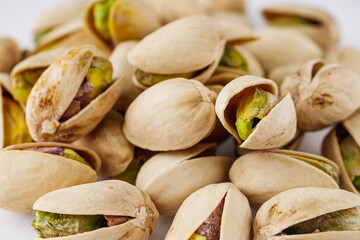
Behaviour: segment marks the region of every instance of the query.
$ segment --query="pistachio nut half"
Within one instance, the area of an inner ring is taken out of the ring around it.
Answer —
[[[297,71],[287,76],[281,86],[281,95],[284,96],[290,92],[294,101],[297,115],[299,128],[308,131],[315,131],[343,120],[350,116],[360,105],[360,99],[357,97],[360,92],[360,76],[349,69],[337,64],[325,64],[322,60],[316,59],[310,61]]]
[[[99,182],[80,185],[57,190],[44,195],[35,202],[33,208],[37,211],[32,225],[39,235],[38,239],[76,240],[95,239],[102,239],[113,240],[126,239],[139,240],[148,239],[156,227],[158,217],[158,213],[154,205],[148,195],[132,185],[118,180],[110,180]]]
[[[183,18],[170,23],[160,28],[140,41],[128,54],[128,60],[134,68],[133,80],[135,84],[144,89],[165,80],[179,77],[183,78],[194,79],[204,83],[209,79],[215,70],[221,58],[225,44],[225,40],[221,28],[214,19],[204,16],[192,16]]]
[[[143,166],[140,171],[136,180],[136,186],[148,193],[161,215],[174,216],[182,203],[190,194],[203,187],[209,184],[224,182],[228,181],[228,172],[233,161],[230,157],[214,156],[208,151],[217,146],[213,143],[201,143],[186,150],[164,152],[156,155],[149,159]]]
[[[358,64],[357,64],[360,60],[360,54],[359,50],[353,47],[344,47],[340,48],[333,48],[326,52],[325,59],[328,62],[333,63],[337,63],[341,65],[349,68],[353,71],[359,74],[360,74],[360,68]]]
[[[230,180],[249,200],[251,206],[257,209],[265,202],[277,194],[289,189],[303,187],[322,187],[338,189],[339,175],[340,170],[336,164],[328,159],[317,155],[294,151],[286,150],[271,150],[269,151],[259,151],[246,154],[237,159],[232,166],[229,173]]]
[[[26,107],[26,118],[30,133],[34,140],[39,141],[50,141],[70,142],[74,141],[85,135],[93,130],[115,103],[121,91],[123,79],[112,81],[112,64],[106,59],[94,56],[95,47],[91,45],[84,45],[70,49],[48,67],[35,84],[29,96]]]
[[[151,7],[141,0],[103,0],[94,2],[86,9],[83,20],[86,27],[91,34],[98,39],[112,48],[117,44],[122,41],[133,39],[140,39],[160,27],[160,21]]]
[[[359,130],[360,124],[360,113],[356,112],[349,118],[340,123],[335,127],[332,130],[326,137],[323,142],[322,149],[323,155],[333,160],[339,165],[341,173],[340,180],[340,186],[346,190],[353,192],[360,195],[360,140],[360,134]]]
[[[328,49],[337,43],[339,39],[339,31],[337,27],[335,19],[331,15],[326,12],[316,8],[306,6],[286,4],[277,5],[268,7],[262,10],[263,16],[267,19],[269,25],[277,27],[294,29],[306,35],[311,38],[321,46],[325,49]]]
[[[214,102],[217,95],[199,82],[195,80],[176,78],[158,84],[145,90],[131,103],[125,114],[125,121],[123,129],[125,135],[128,140],[135,145],[141,148],[156,151],[164,151],[186,149],[192,147],[210,134],[215,126],[216,118]]]
[[[278,90],[277,86],[274,81],[254,76],[244,76],[235,79],[226,85],[220,93],[216,101],[215,107],[217,115],[223,125],[238,141],[241,148],[256,149],[265,149],[281,147],[291,141],[295,135],[296,131],[296,116],[294,104],[289,95],[276,104],[277,100]]]
[[[212,184],[198,190],[190,195],[182,204],[174,219],[170,229],[164,240],[196,240],[215,239],[224,240],[228,239],[239,240],[250,240],[251,221],[252,221],[250,206],[245,196],[231,183],[222,183],[218,184]]]
[[[251,51],[260,62],[266,72],[270,71],[271,69],[285,65],[294,64],[303,64],[315,58],[320,58],[323,56],[323,52],[319,45],[307,36],[302,34],[297,31],[290,29],[285,29],[273,27],[266,27],[256,32],[259,37],[259,40],[253,41],[244,45],[247,49]]]
[[[7,38],[0,38],[0,73],[9,73],[15,65],[20,59],[21,53],[19,48],[17,44],[13,39]]]
[[[341,239],[354,240],[359,239],[360,235],[360,214],[356,207],[360,205],[360,198],[356,195],[350,192],[338,189],[332,189],[316,187],[308,187],[304,188],[298,188],[285,191],[268,200],[258,211],[255,217],[253,225],[253,240],[282,240],[288,239],[301,240],[299,239],[337,240]]]
[[[0,207],[12,211],[29,213],[32,212],[32,206],[37,199],[50,191],[70,186],[91,182],[95,182],[97,178],[97,172],[101,165],[100,159],[96,153],[90,149],[61,143],[55,143],[44,142],[40,143],[29,143],[14,145],[4,149],[0,153],[0,168],[2,172],[0,175]]]

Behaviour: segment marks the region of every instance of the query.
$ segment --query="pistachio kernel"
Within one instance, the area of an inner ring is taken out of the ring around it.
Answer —
[[[53,30],[53,27],[50,27],[39,31],[35,33],[34,38],[35,45],[36,43],[37,45],[42,38]]]
[[[168,79],[177,78],[184,78],[189,79],[196,75],[197,72],[193,72],[178,74],[162,74],[148,73],[143,71],[139,69],[136,69],[135,74],[137,81],[143,85],[149,87]]]
[[[244,56],[242,55],[232,47],[230,46],[226,46],[222,57],[220,61],[219,65],[222,66],[228,67],[248,72],[248,63]]]
[[[313,21],[312,20],[294,16],[281,16],[274,18],[269,21],[270,25],[279,26],[292,26],[308,24],[317,24],[317,22]]]
[[[349,176],[355,187],[359,190],[360,190],[360,148],[350,134],[347,135],[347,136],[343,138],[340,142],[340,148],[344,164],[347,172]]]
[[[94,26],[96,30],[100,35],[101,37],[107,41],[110,41],[111,39],[109,30],[108,21],[110,9],[112,6],[114,2],[114,0],[105,0],[103,1],[99,1],[94,4],[93,12]]]

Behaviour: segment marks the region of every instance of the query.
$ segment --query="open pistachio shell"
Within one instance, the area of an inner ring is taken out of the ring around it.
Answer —
[[[315,186],[313,187],[339,188],[337,183],[339,170],[337,165],[333,162],[323,157],[311,154],[300,152],[285,150],[273,150],[269,151],[259,151],[246,154],[237,159],[232,166],[229,173],[230,179],[249,200],[251,206],[258,209],[262,204],[277,194],[286,190],[294,188]],[[332,171],[326,172],[328,168],[322,169],[318,168],[318,165],[324,166],[331,167]]]
[[[315,41],[321,46],[325,49],[332,47],[339,39],[339,31],[336,25],[335,19],[333,18],[327,13],[319,9],[314,8],[305,6],[297,5],[284,4],[268,7],[263,10],[263,15],[270,22],[279,20],[285,22],[275,25],[276,26],[290,28],[298,31],[306,35],[311,38]],[[304,22],[290,24],[286,22],[286,19],[280,19],[283,18],[294,18],[299,20]]]
[[[93,45],[83,45],[76,48],[72,48],[50,65],[36,83],[29,96],[26,108],[26,117],[30,132],[34,140],[39,141],[49,141],[47,140],[66,142],[71,142],[92,131],[112,107],[115,103],[121,91],[123,79],[115,80],[107,89],[94,99],[83,109],[69,119],[64,121],[60,120],[63,115],[74,99],[87,73],[91,63],[95,49]]]
[[[223,209],[221,219],[220,229],[216,229],[215,231],[220,231],[219,240],[233,239],[236,240],[250,240],[251,220],[252,220],[250,207],[247,199],[232,183],[221,183],[209,185],[193,193],[184,201],[176,215],[170,229],[165,238],[165,240],[188,240],[207,219],[222,201],[224,200]]]
[[[84,146],[92,149],[96,151],[99,155],[102,160],[102,167],[101,172],[106,176],[114,176],[119,174],[125,170],[128,166],[133,158],[134,154],[134,147],[125,137],[122,129],[124,120],[123,116],[115,111],[110,111],[95,129],[87,135],[78,140],[73,144],[77,145]]]
[[[290,65],[285,65],[275,68],[272,69],[268,72],[267,77],[272,80],[280,87],[285,78],[292,73],[295,72],[300,69],[302,65],[292,64]]]
[[[333,48],[326,52],[325,59],[328,62],[333,63],[337,63],[341,65],[349,68],[353,71],[359,74],[360,74],[360,67],[358,63],[359,61],[360,63],[360,54],[359,50],[353,47],[344,47],[340,48]]]
[[[290,92],[295,104],[299,127],[304,130],[309,131],[315,131],[345,119],[351,115],[360,105],[360,100],[358,96],[360,92],[360,76],[348,69],[337,64],[326,64],[321,60],[315,59],[305,64],[302,68],[286,77],[281,86],[281,95],[284,96]]]
[[[190,194],[203,187],[209,184],[223,182],[229,180],[227,175],[233,160],[230,158],[218,156],[201,156],[210,148],[214,148],[216,144],[202,143],[186,150],[174,151],[160,153],[149,159],[143,166],[140,171],[136,180],[136,186],[148,193],[159,211],[160,215],[165,215],[174,216],[182,203]]]
[[[225,44],[225,40],[220,26],[212,18],[204,16],[190,16],[170,23],[164,26],[147,36],[134,47],[128,54],[128,60],[133,67],[147,73],[169,75],[192,73],[192,78],[204,83],[209,79],[217,66],[222,55]],[[133,76],[135,83],[145,88],[146,86],[140,83],[135,74]],[[195,51],[197,54],[193,54]]]
[[[198,81],[178,78],[162,82],[142,92],[131,104],[125,114],[125,121],[123,130],[128,140],[135,145],[145,149],[156,151],[164,151],[185,149],[193,146],[209,135],[215,126],[216,119],[214,103],[216,97],[215,93],[211,91]]]
[[[100,159],[96,153],[89,149],[61,143],[28,143],[10,146],[0,152],[0,164],[2,173],[0,176],[0,207],[9,210],[19,212],[32,212],[32,205],[39,197],[53,190],[75,185],[92,182],[96,182],[97,176],[96,171],[98,171],[101,165]],[[35,147],[60,147],[73,149],[89,163],[91,167],[72,159],[57,155],[33,151],[26,149]]]
[[[263,66],[265,71],[267,72],[274,68],[285,65],[294,64],[303,64],[312,59],[322,57],[323,53],[322,49],[310,38],[294,30],[288,29],[281,29],[273,27],[266,27],[255,32],[259,35],[259,40],[245,44],[246,48],[254,54]]]
[[[156,227],[158,216],[158,212],[148,195],[132,185],[122,181],[116,180],[109,180],[100,182],[85,184],[53,191],[43,196],[36,201],[34,205],[34,210],[60,214],[75,215],[104,215],[129,217],[129,220],[124,223],[114,226],[100,228],[96,230],[63,237],[46,238],[54,240],[81,240],[96,239],[119,240],[139,240],[148,239]]]
[[[215,106],[217,115],[225,128],[237,139],[241,146],[239,147],[251,149],[265,149],[281,147],[291,141],[296,132],[296,117],[295,108],[290,96],[289,95],[284,98],[272,108],[268,114],[258,123],[255,129],[248,137],[245,141],[241,140],[235,126],[236,116],[236,108],[239,101],[244,93],[253,89],[259,88],[272,94],[276,97],[278,94],[278,89],[275,83],[270,80],[254,76],[244,76],[235,79],[225,86],[217,98]]]
[[[113,51],[109,59],[112,63],[114,72],[113,73],[113,78],[118,78],[125,74],[125,80],[122,91],[114,107],[116,109],[124,113],[128,107],[131,103],[143,90],[135,85],[132,79],[133,69],[127,60],[127,53],[136,45],[138,41],[134,40],[126,41],[119,43]]]
[[[21,54],[17,44],[15,41],[9,38],[0,38],[0,73],[2,72],[9,73],[17,62],[20,60],[20,56]]]
[[[266,202],[259,210],[254,220],[253,229],[253,240],[282,240],[289,239],[298,240],[302,239],[335,240],[343,239],[352,240],[358,239],[360,235],[360,231],[332,231],[303,234],[288,235],[281,233],[286,229],[297,224],[326,214],[356,207],[360,205],[360,198],[354,194],[343,190],[314,187],[307,187],[288,190],[277,195]],[[339,222],[339,226],[345,227]]]

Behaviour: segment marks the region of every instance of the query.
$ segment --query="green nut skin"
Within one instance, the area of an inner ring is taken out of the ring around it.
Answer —
[[[38,44],[41,39],[46,35],[52,31],[54,29],[51,27],[49,28],[47,28],[39,31],[35,33],[34,38],[35,45],[36,44]]]
[[[350,178],[357,189],[360,190],[360,148],[350,134],[348,134],[340,143],[340,148],[342,155],[345,167]]]
[[[91,100],[95,99],[98,96],[111,84],[112,78],[113,68],[111,62],[104,58],[98,57],[94,57],[92,61],[91,65],[87,73],[86,77],[93,88],[91,94]]]
[[[135,75],[138,82],[145,86],[149,87],[166,80],[174,78],[184,78],[189,79],[196,75],[197,72],[191,72],[179,74],[159,74],[143,72],[142,70],[138,69],[135,71]]]
[[[284,26],[282,27],[291,26],[301,25],[310,24],[314,24],[314,22],[310,20],[298,17],[293,16],[289,17],[285,16],[280,16],[282,17],[277,17],[269,21],[270,25],[277,26]]]
[[[100,228],[107,227],[107,222],[103,215],[85,215],[87,216],[79,215],[68,215],[37,211],[35,215],[34,219],[31,225],[34,228],[41,238],[45,238],[60,237],[68,236],[91,231],[95,230]]]
[[[232,47],[230,46],[226,46],[222,57],[220,61],[219,65],[222,66],[228,67],[248,72],[248,63],[244,57]]]
[[[63,151],[63,157],[65,157],[79,162],[88,166],[90,166],[88,162],[75,151],[69,148],[64,148]]]
[[[94,26],[96,30],[103,39],[107,41],[110,41],[111,39],[109,31],[108,20],[110,10],[114,2],[114,0],[105,0],[103,1],[99,1],[94,4],[93,10]]]

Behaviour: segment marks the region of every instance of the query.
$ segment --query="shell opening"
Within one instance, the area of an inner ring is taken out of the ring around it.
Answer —
[[[319,26],[323,24],[315,19],[309,18],[287,14],[272,13],[266,12],[264,14],[270,25],[284,27],[293,26],[304,25],[308,25]]]
[[[220,61],[219,65],[236,69],[246,72],[248,72],[248,63],[245,57],[234,48],[228,45],[226,45],[223,55]]]

